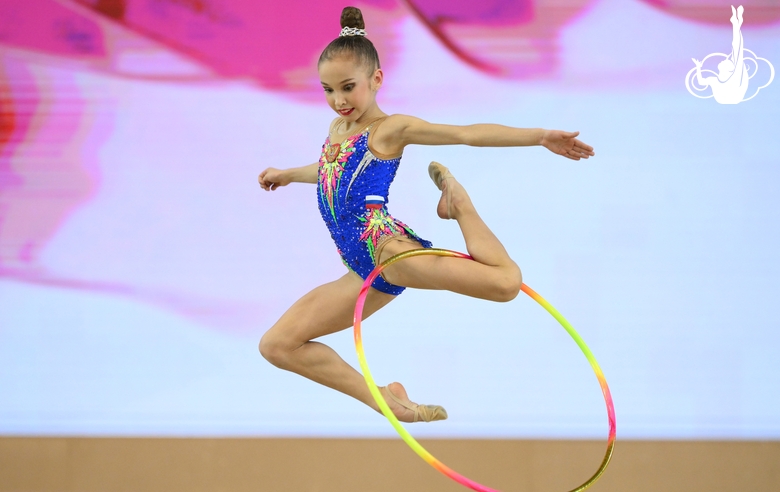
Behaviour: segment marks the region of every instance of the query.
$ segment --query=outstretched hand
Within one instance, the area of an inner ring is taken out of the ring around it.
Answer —
[[[282,170],[274,168],[268,168],[261,172],[258,178],[258,181],[262,189],[269,191],[273,191],[282,186],[288,185],[291,181],[287,174]]]
[[[541,144],[553,153],[566,157],[573,160],[587,159],[595,154],[592,147],[575,138],[579,135],[579,132],[567,132],[556,130],[546,130],[541,140]]]

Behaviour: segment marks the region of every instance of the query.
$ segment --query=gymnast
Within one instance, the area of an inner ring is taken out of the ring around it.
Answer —
[[[387,115],[377,106],[376,95],[384,80],[376,48],[365,35],[365,25],[359,8],[345,7],[341,15],[342,33],[323,50],[318,62],[318,72],[328,105],[336,112],[318,162],[302,167],[284,169],[266,168],[257,178],[263,190],[272,191],[294,182],[317,184],[318,206],[348,272],[335,281],[319,286],[294,303],[262,337],[258,348],[264,358],[277,367],[291,371],[350,396],[379,411],[362,376],[328,346],[314,339],[352,327],[353,309],[363,282],[376,265],[392,256],[411,249],[430,248],[432,244],[415,233],[410,227],[390,215],[387,208],[388,192],[406,145],[462,145],[498,147],[541,145],[559,155],[578,161],[594,155],[593,148],[576,139],[579,132],[515,128],[492,124],[460,126],[433,124],[408,115]],[[440,218],[457,220],[473,262],[442,256],[420,256],[390,265],[374,283],[367,296],[363,315],[364,319],[394,300],[406,287],[444,290],[504,303],[516,297],[523,283],[520,268],[509,256],[505,248],[480,217],[465,189],[442,164],[430,163],[429,174],[442,194],[436,210]],[[412,403],[401,383],[395,382],[379,389],[397,419],[408,422],[444,420],[448,415],[441,406]]]

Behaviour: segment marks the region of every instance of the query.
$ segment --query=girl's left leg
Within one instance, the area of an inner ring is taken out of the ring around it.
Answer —
[[[362,375],[349,365],[330,347],[314,339],[352,327],[355,304],[363,281],[357,274],[349,272],[338,280],[319,286],[294,303],[263,336],[259,345],[260,352],[267,360],[279,368],[294,372],[307,378],[353,397],[379,412],[378,406],[371,395]],[[392,383],[380,389],[394,414],[402,421],[411,422],[415,420],[416,406],[410,402],[404,387],[399,383]],[[363,315],[364,319],[392,301],[396,297],[370,288]],[[432,412],[434,407],[419,406],[418,412]],[[446,418],[446,412],[433,419]],[[397,399],[387,396],[390,391]]]
[[[443,192],[438,211],[440,216],[455,219],[461,228],[468,252],[475,261],[466,261],[458,258],[434,256],[417,256],[398,262],[386,268],[383,274],[387,281],[395,285],[424,289],[447,290],[472,297],[502,302],[514,299],[519,292],[522,282],[522,276],[519,267],[509,256],[505,248],[480,217],[465,189],[447,171],[447,177],[442,184]],[[408,241],[389,240],[379,256],[380,262],[403,251],[421,248],[419,244]]]

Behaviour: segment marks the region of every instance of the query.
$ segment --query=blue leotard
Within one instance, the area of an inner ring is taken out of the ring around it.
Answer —
[[[387,209],[389,187],[393,180],[400,162],[400,156],[392,159],[379,159],[368,148],[370,126],[362,132],[347,138],[343,142],[332,144],[329,136],[325,141],[319,162],[317,191],[320,211],[345,265],[365,280],[377,264],[376,251],[380,238],[387,236],[401,236],[416,240],[424,247],[431,248],[432,244],[416,235],[408,226],[391,216]],[[388,283],[379,275],[371,286],[378,290],[393,295],[399,294],[406,288]]]

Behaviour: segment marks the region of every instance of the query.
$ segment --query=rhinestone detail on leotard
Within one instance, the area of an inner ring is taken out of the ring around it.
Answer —
[[[418,241],[425,247],[432,247],[431,243],[417,236],[411,228],[391,216],[387,209],[389,187],[393,180],[400,162],[400,156],[392,159],[379,159],[372,154],[368,147],[369,128],[361,133],[345,139],[338,147],[338,152],[334,152],[335,146],[328,138],[322,148],[318,171],[318,200],[320,212],[344,262],[350,269],[365,279],[375,267],[377,246],[382,238],[388,235],[407,237]],[[378,277],[372,287],[395,296],[405,289],[386,282],[382,277]],[[373,199],[371,208],[367,206],[366,197],[383,197],[384,205]]]

